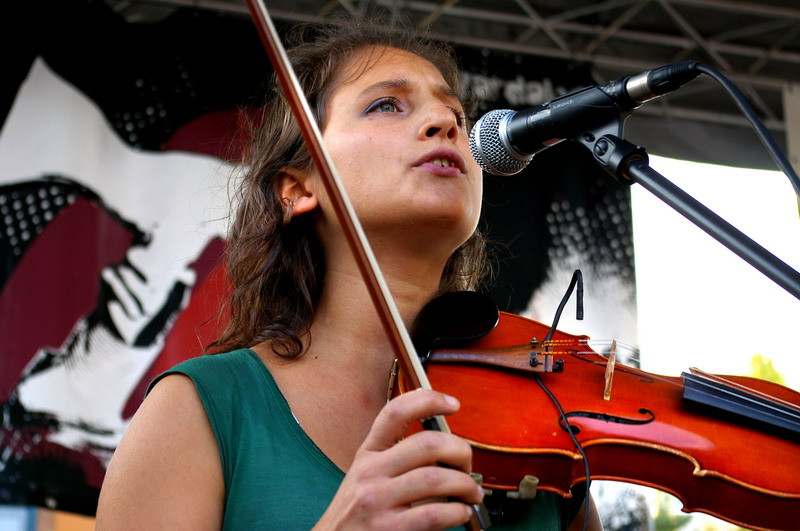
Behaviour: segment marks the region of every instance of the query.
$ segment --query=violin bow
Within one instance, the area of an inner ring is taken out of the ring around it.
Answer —
[[[282,44],[263,0],[245,0],[259,33],[284,94],[297,121],[306,145],[332,203],[332,208],[340,224],[374,305],[381,323],[411,388],[432,389],[429,381],[376,260],[365,234],[323,141],[320,130]],[[468,530],[479,530],[489,526],[488,518],[483,505],[473,505],[473,516],[466,526]],[[444,416],[438,415],[422,423],[426,428],[451,433]]]

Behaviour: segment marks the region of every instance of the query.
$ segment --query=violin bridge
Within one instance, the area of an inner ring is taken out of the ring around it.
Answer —
[[[604,386],[603,399],[606,401],[610,401],[613,378],[616,356],[617,345],[616,344],[616,340],[612,340],[611,347],[608,356],[604,377]]]

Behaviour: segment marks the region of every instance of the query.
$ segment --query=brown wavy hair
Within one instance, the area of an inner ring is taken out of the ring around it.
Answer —
[[[227,245],[227,269],[233,289],[227,302],[230,318],[226,328],[207,350],[216,352],[252,346],[269,339],[276,355],[289,358],[302,354],[302,339],[308,332],[324,278],[324,262],[322,250],[313,230],[313,216],[308,214],[292,217],[291,206],[282,204],[275,183],[285,167],[308,170],[313,163],[285,98],[274,81],[272,96],[253,122],[263,124],[253,131],[251,143],[244,156],[243,173],[236,184],[232,200],[236,205]],[[421,37],[408,30],[397,30],[369,23],[349,21],[343,24],[299,29],[292,39],[301,43],[289,49],[288,56],[321,130],[326,124],[327,101],[338,84],[340,69],[349,59],[365,48],[382,47],[401,49],[425,58],[436,66],[447,83],[458,94],[462,94],[458,68],[449,47],[439,42]],[[440,292],[474,289],[487,270],[484,255],[485,240],[477,230],[448,260],[440,282]]]

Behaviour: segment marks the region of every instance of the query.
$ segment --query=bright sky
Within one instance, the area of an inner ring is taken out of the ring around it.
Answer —
[[[638,338],[644,371],[676,376],[690,366],[721,374],[748,374],[751,356],[758,354],[770,358],[775,368],[783,374],[787,386],[800,390],[800,347],[796,335],[800,329],[800,301],[680,215],[638,184],[632,187],[634,243],[637,274],[638,308]],[[651,157],[650,166],[796,270],[800,270],[800,218],[797,201],[788,178],[780,172],[733,168]]]

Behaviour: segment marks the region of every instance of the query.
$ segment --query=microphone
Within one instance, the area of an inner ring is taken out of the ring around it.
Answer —
[[[516,174],[524,169],[536,153],[563,140],[608,124],[622,115],[626,116],[643,103],[676,90],[700,74],[695,61],[685,61],[649,70],[637,75],[623,77],[601,86],[593,86],[568,94],[527,110],[517,111],[506,109],[490,111],[480,118],[473,127],[470,134],[470,151],[480,166],[489,173],[506,176]]]

